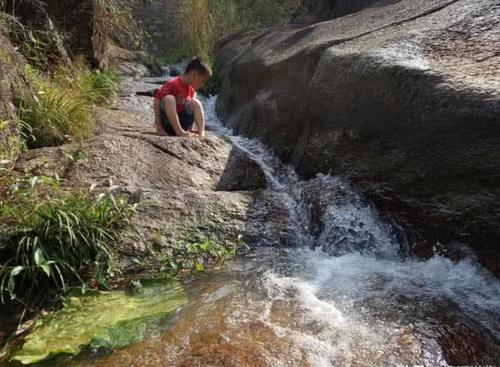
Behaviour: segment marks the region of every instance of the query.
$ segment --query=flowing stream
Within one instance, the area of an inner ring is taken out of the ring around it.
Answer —
[[[392,226],[382,220],[374,207],[366,203],[343,178],[319,175],[308,181],[302,181],[291,167],[284,165],[259,142],[233,135],[219,123],[215,113],[215,97],[206,101],[208,124],[213,131],[226,136],[260,165],[266,176],[269,188],[281,198],[288,212],[287,247],[261,245],[215,273],[201,275],[183,285],[189,301],[175,316],[168,330],[146,340],[104,355],[87,352],[72,360],[66,360],[59,365],[72,366],[362,366],[413,365],[435,366],[457,364],[464,360],[493,365],[500,361],[500,283],[470,259],[455,263],[438,255],[425,262],[406,255],[405,241]],[[312,221],[310,194],[315,193],[323,204],[319,226]],[[261,230],[264,238],[266,230],[265,226],[253,230]]]

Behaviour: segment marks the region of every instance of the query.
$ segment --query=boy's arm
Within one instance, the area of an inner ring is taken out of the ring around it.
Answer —
[[[202,103],[197,99],[194,99],[194,112],[195,122],[197,127],[197,131],[196,132],[199,136],[204,137],[205,135],[205,117]]]
[[[154,98],[154,102],[155,122],[155,127],[158,134],[162,136],[166,135],[166,133],[161,123],[161,118],[160,114],[161,114],[160,106],[160,102],[161,100],[157,98]]]
[[[206,136],[205,135],[205,120],[203,116],[198,123],[198,121],[196,122],[197,128],[196,134],[197,134],[202,137]]]

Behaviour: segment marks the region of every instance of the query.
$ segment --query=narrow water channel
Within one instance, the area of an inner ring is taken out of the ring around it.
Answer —
[[[364,201],[343,178],[320,175],[310,181],[302,181],[289,166],[284,165],[262,145],[256,141],[233,135],[219,124],[215,112],[215,97],[206,101],[207,116],[211,130],[229,137],[235,145],[247,152],[265,172],[269,188],[279,194],[288,211],[288,247],[256,246],[250,253],[232,262],[219,272],[201,275],[183,285],[189,301],[175,316],[166,332],[109,354],[84,353],[72,360],[62,359],[58,366],[185,366],[368,366],[409,365],[446,366],[466,361],[493,365],[500,361],[500,283],[471,260],[456,263],[439,256],[423,261],[407,256],[404,241],[390,225],[381,220],[375,208]],[[320,227],[313,223],[308,193],[315,190],[325,203]]]

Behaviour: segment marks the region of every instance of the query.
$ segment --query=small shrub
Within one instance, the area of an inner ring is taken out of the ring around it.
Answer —
[[[175,22],[177,31],[181,36],[182,44],[176,51],[152,63],[154,65],[164,66],[168,64],[176,63],[197,56],[203,57],[213,67],[214,75],[200,92],[204,94],[217,93],[220,84],[214,51],[215,45],[223,38],[231,34],[283,23],[287,21],[300,10],[302,1],[298,0],[182,0],[180,10],[177,14]]]
[[[30,179],[18,179],[8,183],[4,177],[1,183],[0,220],[6,227],[0,227],[0,291],[2,302],[6,293],[10,294],[11,298],[29,298],[34,289],[41,291],[46,284],[51,283],[63,291],[69,282],[77,279],[81,282],[88,278],[101,279],[105,272],[109,277],[113,272],[111,244],[117,240],[118,232],[135,210],[135,206],[129,205],[125,199],[115,197],[111,191],[95,196],[90,192],[68,192],[61,189],[59,180],[46,177],[34,177]]]
[[[52,75],[52,82],[57,83],[61,88],[69,91],[74,95],[79,97],[92,105],[106,105],[112,102],[115,98],[119,89],[120,83],[120,76],[109,70],[105,71],[95,70],[90,70],[84,59],[80,57],[69,67],[61,67]]]
[[[181,24],[180,27],[185,45],[193,54],[203,57],[208,61],[213,61],[212,50],[215,40],[214,34],[215,28],[215,23],[210,4],[210,0],[185,0],[179,13],[180,19],[178,20]]]
[[[13,15],[5,12],[7,10],[5,1],[3,7],[0,1],[0,23],[2,23],[8,33],[9,38],[12,43],[17,46],[16,49],[29,62],[36,65],[41,68],[46,69],[49,67],[49,50],[52,45],[50,45],[50,33],[43,30],[33,29],[22,24],[20,20]],[[13,3],[9,6],[12,7]]]

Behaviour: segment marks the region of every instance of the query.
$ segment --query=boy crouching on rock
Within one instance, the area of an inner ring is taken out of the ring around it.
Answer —
[[[154,104],[155,114],[155,126],[159,135],[168,135],[182,137],[203,137],[205,134],[205,121],[203,109],[201,102],[196,97],[196,90],[200,89],[203,85],[212,75],[212,71],[209,65],[204,62],[199,58],[194,58],[187,66],[184,74],[168,81],[155,93],[155,100]]]

